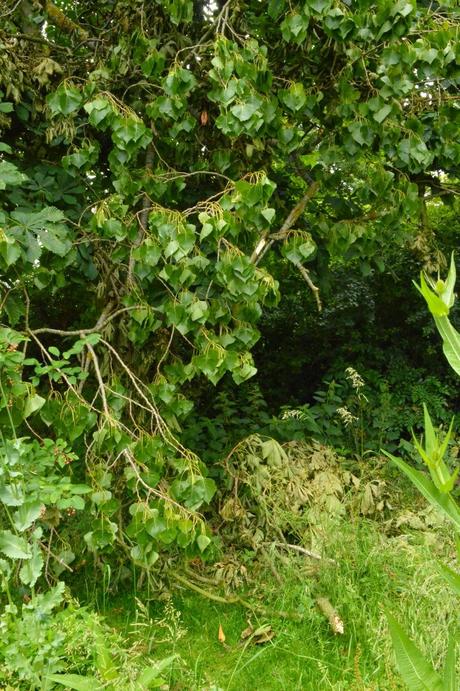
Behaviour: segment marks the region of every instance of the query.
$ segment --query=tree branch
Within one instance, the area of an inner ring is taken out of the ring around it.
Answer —
[[[316,193],[320,185],[318,181],[314,181],[310,186],[305,194],[288,215],[279,231],[273,234],[265,233],[259,241],[251,256],[251,262],[257,265],[276,240],[284,239],[291,228],[304,211],[307,204]]]
[[[77,330],[69,330],[69,331],[44,327],[33,330],[28,330],[29,334],[36,335],[42,333],[47,333],[59,335],[64,337],[67,336],[82,336],[97,332],[104,327],[108,323],[121,314],[125,312],[142,308],[144,305],[140,304],[136,305],[125,307],[118,310],[107,316],[107,309],[103,311],[95,326],[90,328]]]
[[[105,388],[102,377],[97,356],[94,349],[90,343],[87,343],[86,346],[91,354],[96,375],[98,382],[104,413],[107,418],[111,418],[110,413],[108,406],[105,392]]]
[[[322,310],[322,305],[319,293],[319,289],[312,281],[310,277],[309,272],[300,262],[295,262],[294,264],[299,271],[309,287],[313,293],[317,304],[318,311],[321,312]]]

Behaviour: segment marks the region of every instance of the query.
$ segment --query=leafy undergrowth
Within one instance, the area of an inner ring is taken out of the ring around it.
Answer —
[[[306,555],[292,554],[279,565],[277,572],[283,583],[264,573],[253,598],[269,611],[256,617],[239,604],[222,605],[182,588],[174,589],[169,600],[163,602],[143,596],[112,602],[106,613],[108,622],[120,629],[125,636],[134,636],[138,648],[157,658],[178,654],[170,673],[169,689],[254,691],[261,689],[280,690],[321,689],[383,691],[403,688],[394,667],[394,659],[383,608],[394,614],[437,666],[444,659],[448,630],[460,635],[455,598],[437,571],[434,555],[447,560],[453,556],[453,548],[442,528],[387,535],[375,521],[359,518],[352,521],[338,521],[325,527],[324,554],[336,562],[323,561],[313,569]],[[317,607],[316,598],[320,595],[327,597],[344,622],[344,635],[333,633],[327,620]],[[280,610],[303,615],[300,622],[276,616]]]

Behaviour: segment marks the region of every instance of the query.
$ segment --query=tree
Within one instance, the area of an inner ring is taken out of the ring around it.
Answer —
[[[180,422],[192,409],[193,389],[204,376],[214,384],[228,371],[238,385],[256,372],[250,352],[259,335],[256,324],[264,305],[276,303],[279,285],[263,264],[288,261],[294,265],[322,308],[317,283],[330,264],[355,262],[385,270],[385,249],[417,238],[428,253],[432,236],[426,222],[425,199],[428,192],[448,202],[458,191],[459,55],[455,2],[334,2],[330,0],[205,3],[177,0],[103,2],[21,0],[2,12],[0,190],[2,232],[0,251],[3,322],[1,422],[5,439],[22,434],[25,457],[57,456],[63,472],[89,483],[88,504],[94,518],[84,538],[92,551],[105,551],[117,542],[138,564],[149,568],[168,545],[204,551],[211,542],[198,510],[211,499],[216,488],[203,463],[180,443]],[[69,491],[45,504],[48,520],[63,521],[63,509],[81,509],[85,504],[72,482]],[[10,485],[14,486],[12,468],[3,460]]]

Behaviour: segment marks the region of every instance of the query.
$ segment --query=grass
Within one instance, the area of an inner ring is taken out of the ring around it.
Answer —
[[[148,613],[137,611],[136,639],[139,645],[159,659],[176,652],[179,658],[170,680],[172,689],[243,691],[285,691],[326,689],[364,691],[390,691],[403,688],[395,671],[393,654],[385,620],[384,607],[393,614],[438,667],[443,663],[449,629],[460,634],[455,597],[436,570],[436,557],[448,560],[452,555],[452,547],[447,535],[428,530],[387,536],[377,522],[359,518],[353,522],[343,521],[328,529],[325,553],[336,560],[337,565],[325,564],[313,574],[304,557],[294,555],[279,570],[284,582],[282,586],[269,574],[260,574],[258,592],[261,604],[273,611],[286,610],[303,614],[302,622],[289,621],[274,615],[256,617],[240,605],[220,605],[184,589],[175,589],[167,605],[157,601],[148,601]],[[128,635],[136,620],[136,605],[133,597],[130,606],[124,597],[122,602],[113,600],[107,619]],[[345,623],[345,635],[334,635],[327,621],[317,608],[314,600],[320,595],[328,597]],[[251,639],[241,640],[241,632],[248,627],[249,618],[253,627],[269,624],[275,635],[269,642],[259,646]],[[225,633],[225,644],[218,640],[219,625]]]

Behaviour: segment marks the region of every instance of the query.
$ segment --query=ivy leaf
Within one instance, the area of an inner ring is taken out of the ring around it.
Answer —
[[[15,535],[9,530],[2,530],[0,533],[0,551],[8,557],[12,559],[30,559],[32,555],[29,545],[25,539],[19,536]]]

